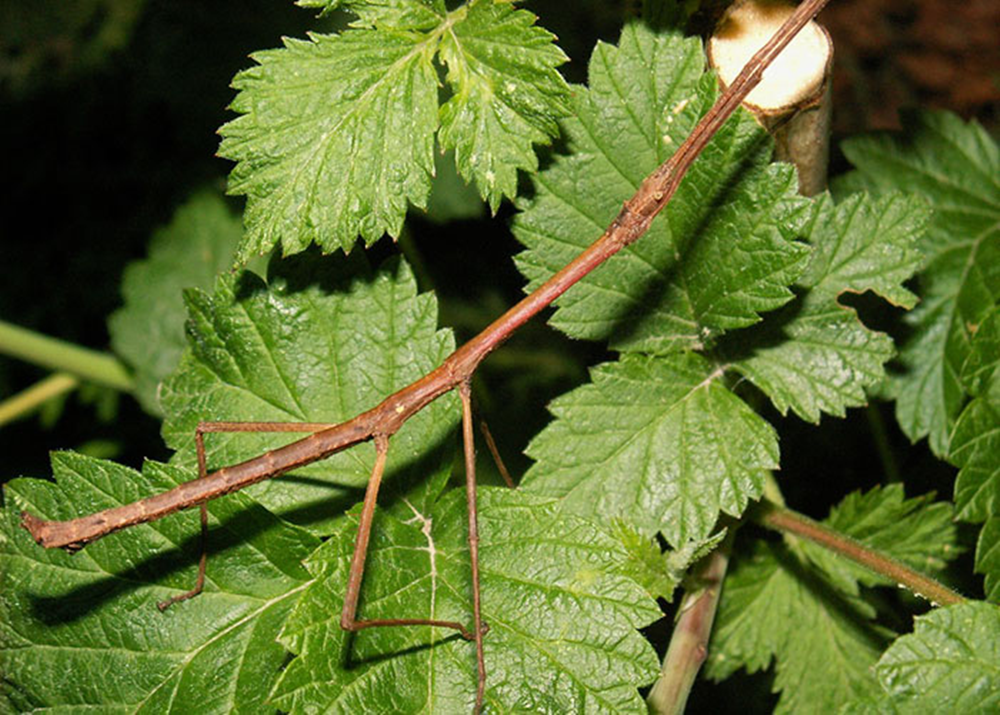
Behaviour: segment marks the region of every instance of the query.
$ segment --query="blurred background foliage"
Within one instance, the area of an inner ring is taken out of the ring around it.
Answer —
[[[228,119],[233,74],[251,64],[250,52],[278,45],[282,35],[301,37],[308,30],[336,29],[344,17],[323,18],[281,0],[3,0],[0,4],[0,154],[2,158],[0,319],[98,351],[109,349],[108,316],[121,305],[121,278],[128,263],[145,257],[150,237],[188,197],[207,186],[223,191],[229,163],[215,157],[217,128]],[[1000,120],[1000,3],[990,0],[834,0],[821,18],[833,34],[837,53],[834,148],[840,138],[868,129],[897,127],[900,106],[944,107],[981,122],[995,134]],[[507,203],[493,219],[452,173],[441,171],[429,214],[413,213],[400,244],[416,270],[422,290],[437,290],[442,306],[442,323],[454,327],[460,341],[472,336],[521,296],[522,281],[510,259],[520,248],[507,230],[512,209]],[[949,494],[952,469],[932,458],[923,444],[912,447],[893,425],[890,407],[877,406],[814,426],[763,411],[781,429],[785,496],[805,513],[822,517],[829,505],[852,489],[871,486],[884,474],[879,432],[914,495],[936,489]],[[132,397],[89,385],[26,419],[0,426],[1,482],[17,476],[47,476],[49,449],[75,448],[138,466],[143,457],[167,459],[157,422]],[[586,368],[608,357],[598,346],[568,340],[536,320],[486,363],[476,388],[479,404],[515,477],[528,465],[521,448],[548,420],[545,403],[586,379]],[[587,60],[596,40],[615,42],[624,18],[639,11],[638,0],[525,1],[572,59],[562,70],[571,82],[584,82]],[[0,357],[0,400],[47,376],[41,367]],[[726,682],[727,692],[756,692],[768,703],[768,679],[740,676]],[[696,20],[705,25],[721,3],[707,1]],[[396,249],[385,239],[374,248],[375,259]],[[845,169],[834,149],[834,171]],[[958,569],[971,574],[970,563],[959,562]]]

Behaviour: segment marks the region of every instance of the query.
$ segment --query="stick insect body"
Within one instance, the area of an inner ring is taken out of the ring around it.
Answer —
[[[817,15],[829,0],[805,0],[766,44],[749,61],[670,159],[646,178],[599,239],[532,293],[524,298],[427,375],[390,396],[374,408],[340,424],[231,423],[203,422],[196,432],[200,478],[148,499],[67,521],[46,521],[22,512],[22,524],[40,545],[75,551],[105,535],[133,525],[148,522],[196,505],[201,508],[203,537],[207,527],[205,502],[324,458],[364,441],[375,442],[376,460],[366,492],[340,622],[347,631],[379,626],[428,625],[455,629],[467,640],[475,641],[478,677],[475,710],[478,714],[483,703],[486,674],[482,640],[488,628],[481,618],[474,452],[469,387],[473,373],[487,355],[506,341],[516,330],[607,259],[642,236],[656,216],[667,205],[690,166],[726,120],[761,79],[764,70],[807,22]],[[458,387],[463,407],[462,427],[469,515],[469,538],[473,585],[473,629],[459,623],[421,619],[356,620],[356,614],[371,524],[390,440],[406,420],[435,399]],[[249,460],[207,474],[202,434],[221,431],[310,432],[309,436]],[[204,548],[195,589],[160,604],[161,609],[199,593],[204,576]]]

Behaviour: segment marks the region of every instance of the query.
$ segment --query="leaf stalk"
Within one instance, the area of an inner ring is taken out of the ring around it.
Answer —
[[[132,379],[123,364],[112,355],[80,347],[0,320],[0,353],[58,371],[69,373],[89,382],[93,382],[126,392],[133,390]]]
[[[848,559],[928,600],[935,606],[952,605],[965,602],[965,598],[935,579],[913,569],[891,556],[866,546],[860,542],[792,510],[764,501],[754,513],[753,519],[756,523],[784,534],[788,534],[803,538]]]

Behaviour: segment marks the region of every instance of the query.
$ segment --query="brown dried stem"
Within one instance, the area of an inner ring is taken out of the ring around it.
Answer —
[[[298,441],[233,466],[224,467],[201,479],[182,484],[171,490],[137,502],[68,521],[47,521],[23,512],[22,524],[41,546],[77,550],[95,539],[133,525],[148,522],[211,500],[326,457],[364,441],[392,436],[407,420],[431,402],[469,380],[483,359],[507,340],[520,327],[613,255],[642,237],[655,217],[668,204],[691,164],[750,91],[760,82],[764,70],[804,25],[824,7],[829,0],[806,0],[747,64],[670,159],[649,175],[601,237],[570,263],[446,359],[437,369],[392,395],[372,409],[338,425],[324,429]]]

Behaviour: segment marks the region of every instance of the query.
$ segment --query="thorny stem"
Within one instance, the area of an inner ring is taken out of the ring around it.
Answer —
[[[669,160],[648,176],[601,237],[565,267],[450,356],[435,370],[390,396],[374,408],[347,421],[245,462],[218,470],[205,477],[144,500],[64,522],[42,520],[28,513],[22,513],[22,524],[42,546],[76,550],[105,535],[136,524],[148,522],[232,492],[321,459],[377,436],[391,437],[407,420],[434,400],[470,379],[483,359],[505,342],[516,330],[618,251],[639,239],[646,232],[655,216],[667,205],[690,166],[727,119],[760,80],[764,70],[796,34],[829,0],[805,0],[766,44],[751,59]]]
[[[927,599],[934,605],[951,605],[964,602],[965,598],[938,581],[907,566],[891,556],[870,548],[847,536],[794,511],[765,501],[754,513],[753,518],[759,524],[782,533],[794,535],[806,539],[846,558],[894,582]]]
[[[647,703],[650,713],[657,715],[679,715],[684,712],[687,700],[698,673],[708,654],[708,645],[737,527],[734,523],[720,546],[700,561],[690,576],[690,582],[679,609],[679,615],[672,634],[668,651],[663,661],[660,675],[647,697]]]
[[[73,345],[0,320],[0,353],[59,371],[69,373],[85,380],[108,386],[121,391],[130,391],[133,387],[132,380],[122,363],[110,355]]]

